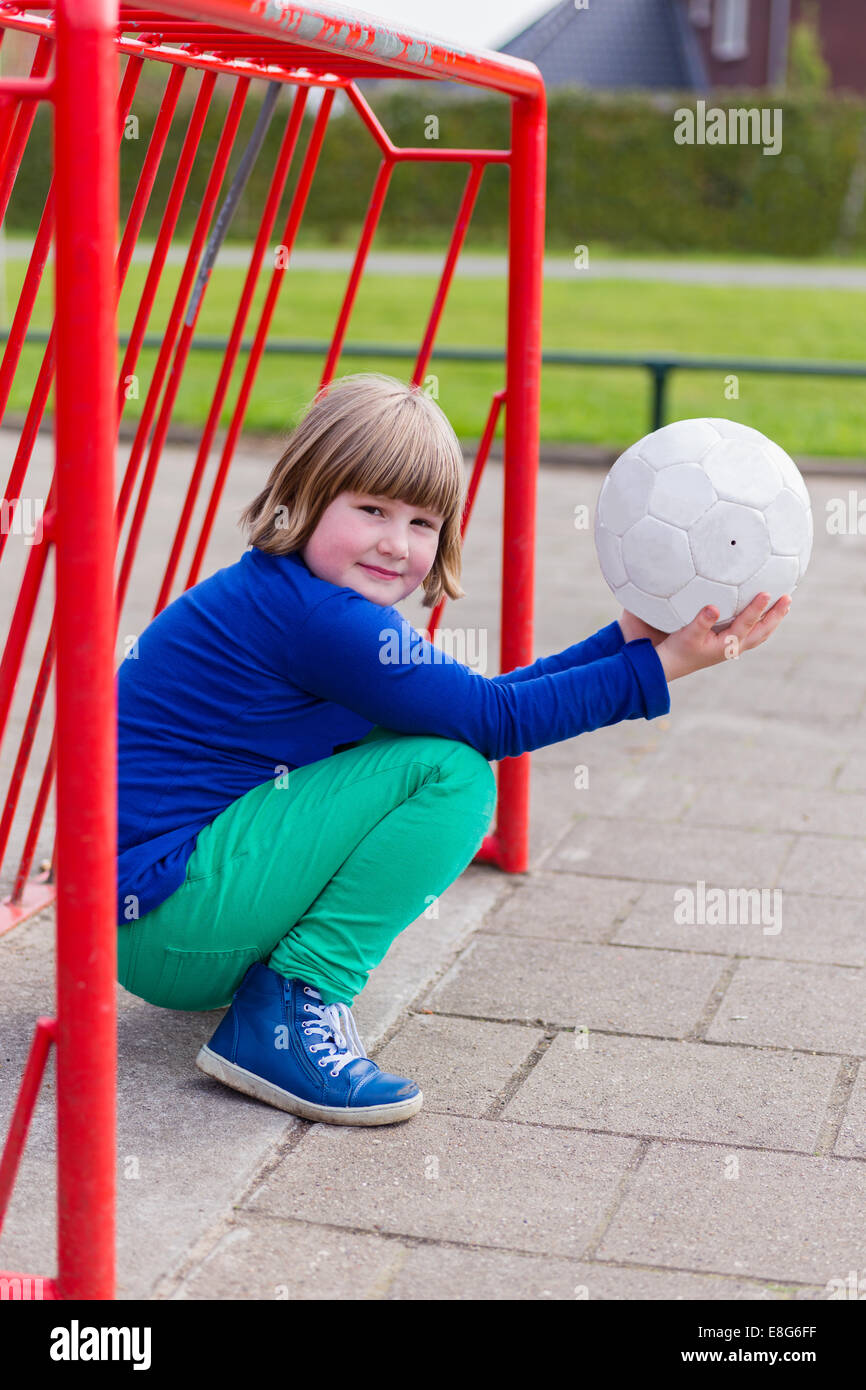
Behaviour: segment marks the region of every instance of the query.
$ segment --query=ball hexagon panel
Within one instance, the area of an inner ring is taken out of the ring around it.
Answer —
[[[622,559],[628,578],[636,588],[648,594],[667,598],[680,589],[696,574],[686,531],[650,516],[644,516],[631,527],[622,538]]]
[[[688,529],[717,499],[712,483],[701,465],[686,463],[673,465],[660,471],[656,476],[649,502],[649,514],[661,520]]]
[[[679,463],[697,463],[710,448],[719,441],[718,432],[704,419],[690,419],[673,422],[644,437],[632,448],[643,459],[655,469],[663,469]]]
[[[604,480],[598,501],[597,514],[603,525],[615,535],[622,536],[629,526],[646,514],[647,505],[655,474],[633,451],[628,451],[617,460]]]
[[[735,439],[723,439],[706,455],[701,464],[720,499],[739,503],[763,509],[776,497],[783,484],[778,468],[765,452],[744,441]]]
[[[697,575],[682,589],[671,597],[670,603],[679,620],[679,626],[685,626],[692,622],[703,607],[711,604],[719,608],[719,619],[714,628],[728,621],[734,616],[738,594],[737,586],[718,583]]]
[[[807,528],[807,540],[803,548],[798,554],[799,568],[798,582],[803,576],[810,560],[813,540],[813,520],[811,508],[806,512]]]
[[[737,611],[741,611],[762,591],[769,592],[774,600],[784,594],[791,594],[797,585],[799,568],[797,557],[772,554],[757,572],[741,585],[738,592]]]
[[[764,510],[764,515],[768,529],[772,550],[779,554],[800,556],[811,542],[810,524],[811,520],[811,510],[807,513],[799,499],[788,488],[783,488],[770,504]]]
[[[702,516],[688,532],[696,574],[721,583],[738,585],[755,573],[771,554],[771,545],[768,526],[763,513],[752,508],[725,501],[719,501]]]
[[[707,417],[707,423],[713,427],[722,438],[738,441],[759,449],[766,441],[766,437],[754,428],[739,422],[720,417]]]
[[[609,585],[615,588],[626,583],[628,578],[622,558],[622,544],[621,539],[600,523],[596,514],[595,535],[596,547],[603,573]]]
[[[662,631],[670,633],[678,629],[681,625],[674,610],[667,599],[647,594],[630,582],[614,591],[616,600],[625,610],[634,614],[648,624]]]
[[[765,452],[775,463],[781,475],[784,485],[792,491],[800,500],[805,508],[810,508],[810,499],[806,485],[799,470],[788,454],[772,441],[766,439],[763,446]]]

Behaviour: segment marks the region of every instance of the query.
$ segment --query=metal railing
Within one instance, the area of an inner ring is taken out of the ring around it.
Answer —
[[[643,369],[650,377],[650,430],[659,429],[666,421],[670,376],[675,371],[697,371],[811,377],[866,378],[866,363],[828,362],[788,359],[695,356],[668,354],[611,354],[551,350],[541,352],[542,366],[563,366]],[[374,343],[343,343],[342,354],[347,357],[414,360],[418,349],[410,345]],[[504,350],[484,347],[436,347],[431,356],[436,360],[503,364],[507,358]],[[265,353],[321,357],[331,345],[326,341],[269,339]],[[203,335],[193,339],[190,350],[225,353],[228,339]],[[140,346],[157,350],[163,345],[163,337],[151,333],[143,338]],[[27,342],[48,342],[48,334],[43,330],[30,330]],[[252,339],[243,339],[238,347],[240,352],[249,351],[253,345]],[[117,336],[119,344],[125,346],[130,336],[122,334]],[[0,329],[0,340],[5,340],[9,330]]]

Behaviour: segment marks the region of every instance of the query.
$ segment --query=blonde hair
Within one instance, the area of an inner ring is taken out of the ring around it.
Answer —
[[[465,594],[459,584],[462,565],[460,526],[467,494],[462,451],[453,429],[440,407],[421,388],[380,373],[355,373],[320,388],[290,436],[284,452],[272,469],[265,487],[241,514],[238,524],[248,532],[248,543],[269,554],[283,555],[301,550],[314,532],[325,509],[343,491],[385,496],[443,515],[436,558],[423,583],[423,607],[433,607],[444,594],[455,600]]]

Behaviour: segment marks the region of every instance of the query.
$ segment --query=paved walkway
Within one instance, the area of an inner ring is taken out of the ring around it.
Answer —
[[[848,495],[848,478],[809,477],[816,524],[814,561],[781,631],[757,652],[673,683],[670,715],[599,730],[533,753],[530,873],[512,878],[475,864],[440,898],[438,919],[418,919],[398,939],[355,1006],[360,1034],[382,1067],[417,1078],[426,1098],[420,1114],[401,1125],[358,1130],[303,1122],[221,1087],[194,1070],[193,1058],[220,1015],[169,1013],[119,991],[118,1297],[170,1299],[824,1299],[833,1280],[862,1279],[866,1178],[866,913],[866,660],[864,656],[864,536],[827,534],[826,501]],[[558,651],[617,616],[597,566],[591,533],[572,527],[575,506],[595,503],[604,471],[548,468],[539,477],[536,652]],[[51,1011],[54,954],[50,913],[0,941],[0,1010],[4,1019],[0,1117],[5,1126],[36,1014]],[[53,1063],[0,1246],[0,1267],[46,1272],[54,1267]],[[501,469],[491,464],[477,497],[465,553],[464,599],[445,610],[444,624],[486,631],[490,674],[497,669]],[[677,903],[715,888],[763,891],[764,917],[678,923]],[[233,472],[207,573],[239,554],[232,518],[257,484],[263,461],[246,454]],[[153,581],[170,507],[143,542],[142,592]],[[120,632],[135,632],[148,605],[127,608]]]
[[[664,281],[722,286],[791,287],[866,291],[866,266],[822,265],[795,262],[770,264],[621,257],[597,258],[589,247],[589,264],[577,270],[570,256],[546,256],[543,266],[546,280],[570,280],[577,276],[589,279],[622,279],[644,281]],[[372,252],[368,255],[365,273],[441,277],[447,248],[440,253],[410,252]],[[354,262],[354,250],[294,250],[289,267],[295,270],[331,270],[349,273]],[[458,277],[503,279],[507,272],[507,256],[463,253],[454,272]],[[220,249],[217,265],[243,267],[249,264],[251,249],[229,244]],[[8,237],[5,243],[7,256],[29,257],[33,245],[28,239]],[[134,262],[150,263],[155,243],[139,242],[133,255]],[[168,264],[183,264],[187,247],[175,243],[167,255]]]

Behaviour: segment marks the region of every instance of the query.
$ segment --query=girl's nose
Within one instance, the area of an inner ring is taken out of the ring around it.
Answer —
[[[393,558],[404,557],[408,554],[408,539],[405,534],[399,532],[380,538],[379,548],[383,554],[387,554]]]

